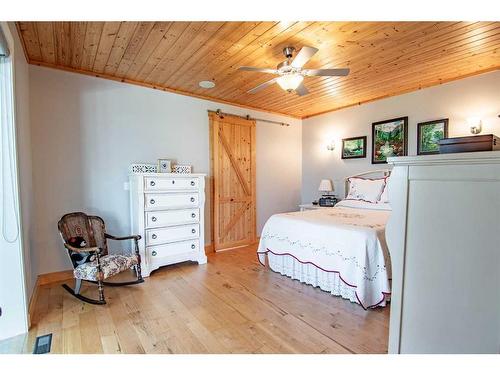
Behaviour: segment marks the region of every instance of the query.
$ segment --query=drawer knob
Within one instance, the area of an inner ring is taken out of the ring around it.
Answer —
[[[193,212],[191,215],[192,218],[195,218],[196,216],[195,212],[194,214]]]
[[[151,255],[152,253],[152,256],[156,256],[157,254],[157,252],[156,251],[152,251]]]
[[[155,204],[155,200],[153,199],[151,199],[150,202],[150,204]]]
[[[193,228],[191,232],[194,234],[195,232],[196,234],[196,230]]]
[[[192,244],[191,247],[193,249],[195,249],[196,245],[195,247],[195,244]]]
[[[195,198],[193,197],[191,197],[190,200],[191,202],[195,202]]]
[[[172,184],[175,184],[175,180],[172,180]]]
[[[150,181],[150,186],[155,186],[155,182],[154,181]]]
[[[152,222],[156,222],[157,220],[157,218],[153,216],[152,219],[151,217]]]
[[[194,180],[193,182],[192,180],[190,184],[192,185],[190,186],[192,186],[196,185],[195,184]]]
[[[156,234],[152,234],[152,239],[157,239],[157,235]]]

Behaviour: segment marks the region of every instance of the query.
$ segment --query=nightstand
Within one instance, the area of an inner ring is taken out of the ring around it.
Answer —
[[[332,208],[330,207],[323,207],[318,205],[308,204],[300,204],[299,206],[299,210],[302,211],[310,210],[323,209]]]

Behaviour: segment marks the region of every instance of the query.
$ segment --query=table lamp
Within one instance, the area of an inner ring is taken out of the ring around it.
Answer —
[[[324,179],[322,180],[321,181],[318,190],[323,193],[324,197],[325,195],[327,196],[331,194],[328,194],[334,191],[334,190],[332,181],[329,179]]]

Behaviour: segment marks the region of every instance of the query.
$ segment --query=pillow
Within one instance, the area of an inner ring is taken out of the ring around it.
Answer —
[[[385,182],[386,178],[374,179],[367,179],[356,177],[350,177],[349,180],[349,192],[346,198],[352,200],[361,200],[366,202],[375,203],[380,199],[383,190],[385,186]]]
[[[379,203],[389,203],[388,190],[389,176],[386,180],[382,193],[378,202]]]
[[[391,210],[391,206],[387,203],[371,203],[359,200],[340,200],[334,207],[355,208],[359,209],[378,210],[389,211]]]

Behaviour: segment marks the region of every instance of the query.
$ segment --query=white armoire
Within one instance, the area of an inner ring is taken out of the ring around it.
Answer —
[[[206,263],[207,259],[204,250],[204,216],[205,194],[205,174],[143,173],[133,173],[129,175],[130,191],[130,212],[132,233],[142,235],[139,245],[142,262],[142,273],[144,277],[149,276],[152,271],[166,265],[187,261],[195,261],[201,264]]]
[[[500,353],[500,152],[478,152],[410,157],[389,158],[388,162],[394,166],[389,185],[389,196],[392,207],[392,214],[386,228],[386,235],[392,262],[392,283],[389,353]]]

